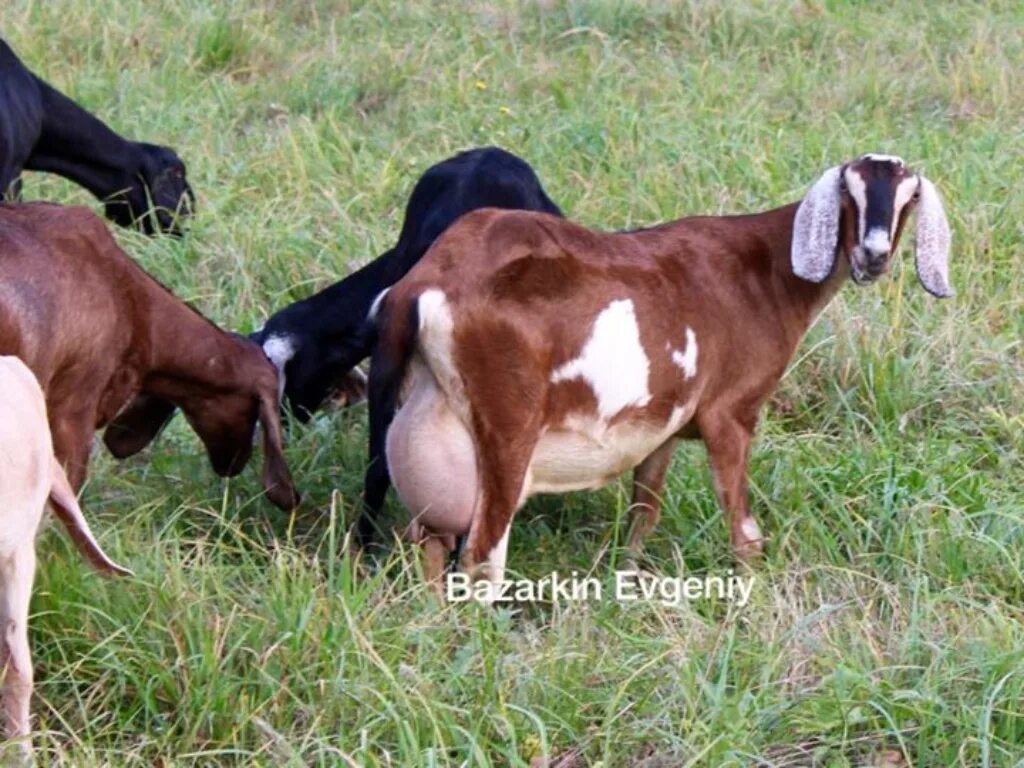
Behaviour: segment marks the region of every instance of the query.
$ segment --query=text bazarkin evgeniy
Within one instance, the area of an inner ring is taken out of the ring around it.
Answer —
[[[749,601],[753,588],[754,576],[738,576],[731,569],[722,575],[682,576],[658,576],[631,570],[615,571],[610,597],[619,602],[657,602],[666,606],[679,606],[686,602],[714,598],[733,602],[739,607],[744,607]],[[475,581],[466,573],[458,572],[446,574],[446,595],[450,602],[475,601],[485,603],[500,601],[529,602],[569,602],[600,601],[606,598],[604,583],[593,576],[582,576],[574,570],[567,576],[554,571],[538,579],[503,580],[499,582]]]

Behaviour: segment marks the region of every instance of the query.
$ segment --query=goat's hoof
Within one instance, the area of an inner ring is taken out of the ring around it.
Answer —
[[[764,540],[759,538],[735,543],[734,545],[737,558],[741,563],[748,565],[753,565],[760,561],[763,557],[764,551]]]

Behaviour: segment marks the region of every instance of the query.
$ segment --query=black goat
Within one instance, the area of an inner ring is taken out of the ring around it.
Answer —
[[[81,185],[103,202],[106,217],[122,226],[136,225],[149,235],[157,229],[172,234],[179,234],[179,220],[194,209],[194,196],[186,178],[184,164],[174,151],[166,147],[124,139],[87,111],[33,74],[4,41],[0,39],[0,197],[9,194],[20,197],[22,170],[52,172]]]
[[[370,354],[373,342],[373,327],[365,321],[373,301],[383,290],[401,279],[420,259],[434,241],[462,214],[483,207],[535,210],[561,215],[559,208],[548,198],[531,166],[516,156],[495,146],[462,152],[429,168],[417,182],[408,203],[399,239],[394,247],[354,273],[314,295],[290,305],[271,316],[263,328],[251,334],[282,374],[284,396],[296,417],[305,422],[332,393],[344,387],[349,375],[362,377],[351,369]]]
[[[295,303],[278,312],[253,336],[278,368],[284,381],[283,392],[296,417],[305,422],[333,391],[353,388],[353,377],[362,377],[353,367],[371,353],[376,334],[367,317],[375,298],[405,275],[419,261],[435,240],[461,215],[485,207],[541,211],[560,216],[560,209],[547,195],[531,166],[523,160],[495,146],[464,151],[429,168],[416,183],[406,209],[398,244],[371,263],[346,278],[311,297]],[[383,444],[394,410],[391,400],[374,391],[371,378],[369,393],[370,460],[365,479],[364,506],[359,525],[359,539],[368,544],[375,529],[375,522],[390,484]]]

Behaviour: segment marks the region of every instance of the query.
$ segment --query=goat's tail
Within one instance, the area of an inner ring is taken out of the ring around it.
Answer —
[[[367,324],[372,330],[374,343],[371,358],[369,381],[370,390],[387,396],[378,400],[392,414],[396,408],[400,388],[416,345],[419,322],[417,297],[390,300],[390,287],[380,293],[374,300],[367,319]]]
[[[133,575],[132,571],[119,565],[105,553],[93,535],[64,472],[57,460],[53,458],[51,485],[49,500],[55,513],[67,530],[77,548],[96,569],[106,574],[115,575]]]
[[[419,322],[417,300],[391,300],[388,288],[374,300],[366,324],[372,327],[374,341],[367,387],[369,427],[369,462],[365,480],[363,502],[356,534],[362,547],[370,544],[377,532],[376,519],[380,514],[390,481],[386,455],[386,435],[397,409],[400,392],[415,346]]]

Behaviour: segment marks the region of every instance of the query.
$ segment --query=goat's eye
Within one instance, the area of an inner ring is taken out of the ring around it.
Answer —
[[[842,193],[847,191],[847,184],[844,178],[840,178],[839,183],[839,189]]]

